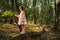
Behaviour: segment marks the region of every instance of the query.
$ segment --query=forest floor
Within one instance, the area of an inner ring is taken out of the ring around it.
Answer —
[[[10,37],[14,37],[18,35],[19,34],[20,34],[18,26],[16,24],[12,24],[4,23],[5,24],[1,23],[0,26],[0,33],[1,31],[0,35],[5,35],[3,36]],[[27,27],[26,25],[26,32],[35,32],[33,31],[37,32],[40,32],[41,31],[39,27],[33,27],[31,24],[31,27]],[[2,33],[3,33],[4,34],[2,34]]]
[[[0,23],[0,35],[2,36],[3,34],[3,37],[7,37],[7,38],[11,37],[15,37],[20,35],[19,29],[17,25],[15,24],[2,23]],[[26,26],[26,32],[41,32],[44,28],[45,27],[40,27],[35,25],[31,26],[33,25],[28,26],[30,25]],[[49,31],[53,31],[49,28],[45,28],[46,31],[48,32]],[[60,38],[60,33],[60,32],[57,32],[59,34],[58,38]],[[55,32],[51,33],[54,34]],[[47,35],[46,32],[45,35]],[[44,37],[44,35],[41,36]],[[43,24],[43,26],[44,26],[44,25]],[[49,33],[49,35],[50,35],[50,34]]]

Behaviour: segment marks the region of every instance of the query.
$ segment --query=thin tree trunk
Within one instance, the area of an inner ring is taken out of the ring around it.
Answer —
[[[15,0],[16,9],[18,13],[20,13],[19,10],[19,6],[17,1],[19,0]]]
[[[56,31],[59,25],[59,16],[60,6],[60,2],[57,4],[55,4],[55,23],[54,28]]]
[[[36,19],[37,21],[36,17],[35,13],[36,15],[35,8],[36,4],[36,0],[33,0],[33,4],[34,10],[34,24],[36,24]]]
[[[11,0],[12,6],[12,11],[14,11],[14,0]]]
[[[9,0],[6,0],[7,4],[9,4]]]
[[[5,0],[2,0],[2,9],[3,13],[5,10],[4,6]]]
[[[14,11],[14,0],[11,0],[12,12]],[[11,17],[10,19],[10,23],[13,23],[13,19]]]

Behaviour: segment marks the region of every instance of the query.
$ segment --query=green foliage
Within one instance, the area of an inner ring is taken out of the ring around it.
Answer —
[[[38,8],[30,7],[32,8],[26,8],[25,10],[27,18],[27,20],[28,20],[32,21],[34,17],[35,14],[35,16],[38,20],[39,15],[39,11]],[[34,10],[35,10],[35,11],[34,12]]]
[[[31,0],[27,1],[27,0],[23,0],[23,2],[21,0],[18,0],[19,2],[16,2],[15,1],[12,3],[12,1],[8,1],[9,0],[3,1],[3,0],[0,0],[1,8],[4,11],[4,10],[11,10],[11,9],[14,9],[12,11],[16,11],[16,9],[18,9],[18,6],[19,4],[22,4],[25,7],[26,16],[28,21],[32,21],[35,15],[35,16],[37,23],[42,24],[44,23],[44,24],[47,23],[48,20],[50,23],[54,23],[54,20],[55,20],[55,15],[54,15],[54,11],[56,10],[53,7],[54,6],[54,0],[36,0],[36,2],[31,1]],[[9,12],[6,11],[1,15],[5,17],[9,16],[10,17],[14,15],[14,13],[9,11]],[[33,4],[36,4],[36,6],[33,7]],[[18,5],[16,5],[16,3],[18,4]],[[12,7],[12,6],[14,6]],[[34,7],[36,7],[34,8]],[[40,9],[40,8],[42,8]],[[34,11],[34,10],[36,10]],[[14,3],[14,4],[13,3]],[[13,5],[12,5],[13,4]],[[17,6],[17,7],[16,7]],[[2,7],[3,7],[3,8]]]
[[[25,9],[26,15],[28,18],[26,19],[31,20],[32,20],[34,16],[33,17],[34,13],[34,8],[33,7],[31,8],[27,8]]]
[[[6,11],[1,15],[4,17],[10,17],[14,15],[15,14],[11,11]]]
[[[43,23],[45,24],[49,22],[50,23],[53,24],[55,18],[55,15],[54,15],[54,8],[53,7],[54,5],[52,4],[53,1],[50,1],[50,0],[42,0],[43,2],[41,2],[41,11],[40,11],[40,19],[39,19],[41,23],[43,24]],[[53,6],[52,5],[53,5]]]

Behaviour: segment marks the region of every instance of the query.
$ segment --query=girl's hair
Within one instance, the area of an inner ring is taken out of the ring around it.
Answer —
[[[19,5],[19,9],[25,10],[23,9],[25,8],[21,5],[20,7]]]

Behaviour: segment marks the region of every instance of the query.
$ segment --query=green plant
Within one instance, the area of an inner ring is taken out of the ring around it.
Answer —
[[[15,14],[11,11],[6,11],[1,15],[4,17],[10,17],[14,15]]]

